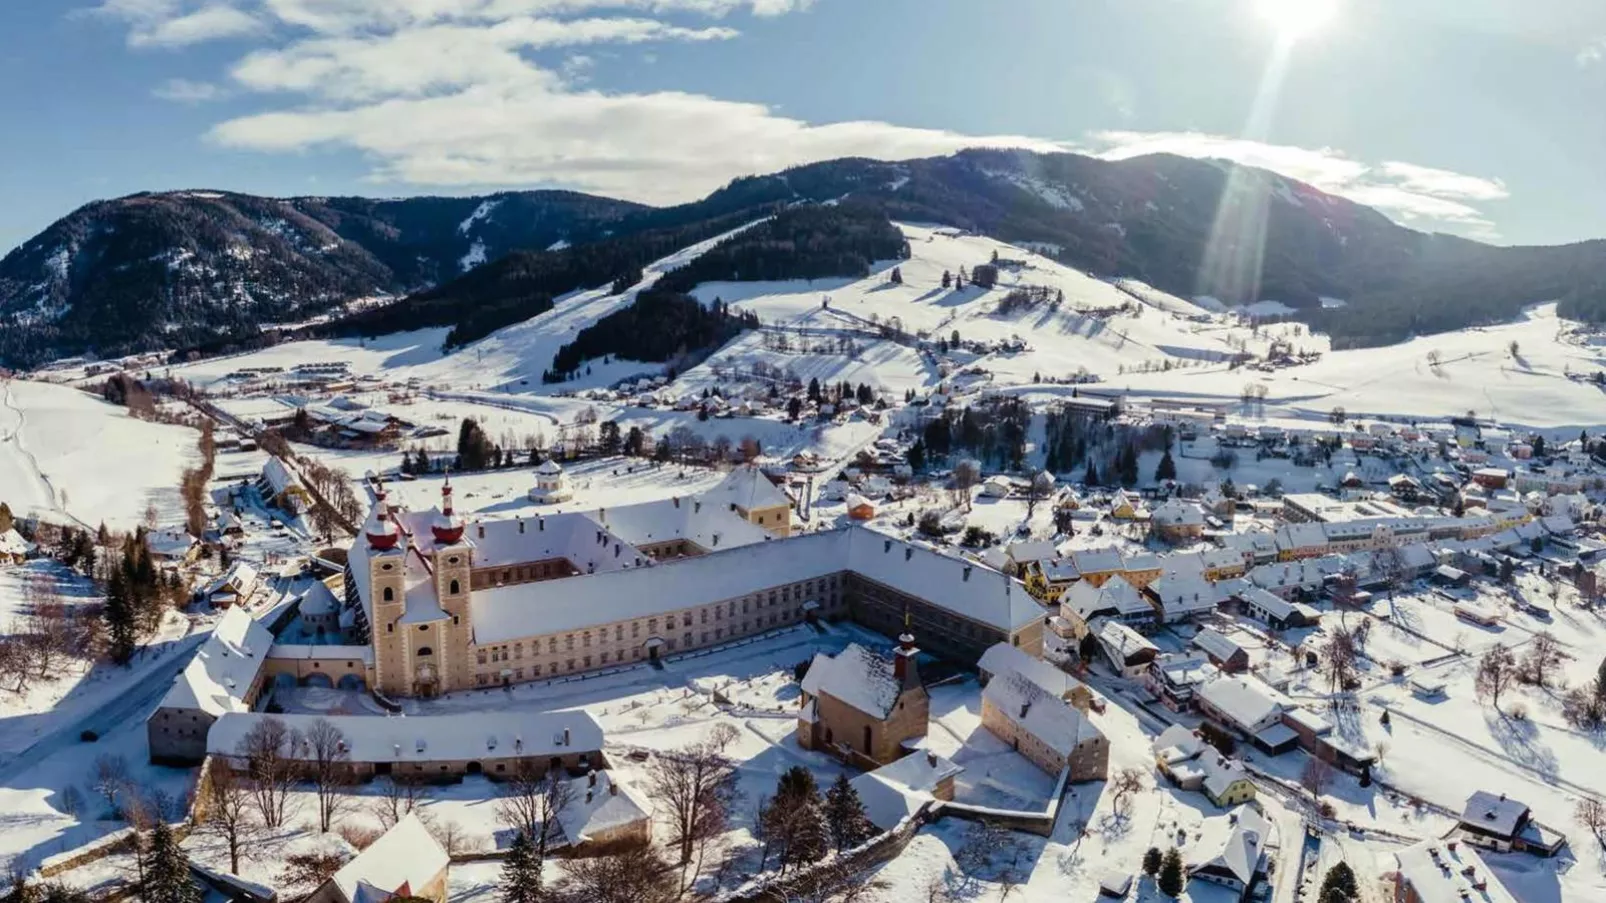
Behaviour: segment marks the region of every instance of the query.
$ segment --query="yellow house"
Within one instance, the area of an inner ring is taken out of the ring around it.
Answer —
[[[1217,806],[1226,808],[1252,801],[1256,795],[1256,789],[1241,762],[1228,758],[1187,728],[1180,725],[1172,725],[1153,740],[1153,751],[1157,769],[1182,790],[1199,790]]]
[[[1121,574],[1127,581],[1140,590],[1145,588],[1160,577],[1163,571],[1163,565],[1159,556],[1148,552],[1143,552],[1135,555],[1123,557]]]
[[[1064,592],[1079,579],[1080,575],[1073,560],[1065,557],[1030,562],[1024,571],[1024,582],[1029,593],[1035,598],[1047,604],[1057,604]]]

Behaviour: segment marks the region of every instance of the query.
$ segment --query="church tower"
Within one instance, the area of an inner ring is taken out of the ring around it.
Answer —
[[[455,512],[449,475],[442,487],[441,510],[432,523],[431,530],[434,541],[433,564],[436,598],[449,619],[442,626],[442,689],[448,691],[469,689],[473,684],[473,671],[470,647],[473,635],[470,602],[471,591],[472,545],[464,540],[465,522]]]
[[[363,540],[368,546],[367,563],[372,622],[370,626],[375,657],[375,685],[379,691],[388,695],[407,695],[411,688],[406,650],[406,637],[398,622],[405,611],[405,543],[399,526],[391,515],[384,486],[380,483],[375,504],[363,529]]]

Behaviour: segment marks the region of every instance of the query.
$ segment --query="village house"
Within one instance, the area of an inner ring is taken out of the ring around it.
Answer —
[[[1395,886],[1393,903],[1463,903],[1476,900],[1480,903],[1520,903],[1503,884],[1472,846],[1453,840],[1429,840],[1397,851],[1394,855],[1396,867],[1390,875]]]
[[[36,546],[24,538],[13,526],[0,533],[0,565],[19,565],[24,563],[36,553]]]
[[[1172,499],[1155,508],[1150,517],[1151,529],[1158,538],[1174,545],[1180,545],[1201,540],[1205,526],[1205,511],[1195,503]]]
[[[1164,624],[1173,624],[1196,619],[1215,610],[1219,601],[1217,589],[1201,575],[1181,573],[1170,573],[1158,578],[1142,589],[1143,594],[1158,612],[1158,620]]]
[[[1180,725],[1173,724],[1155,738],[1152,744],[1157,770],[1180,789],[1201,791],[1218,807],[1224,808],[1245,804],[1255,799],[1256,789],[1242,763],[1225,756],[1201,738],[1198,733]]]
[[[1256,586],[1243,589],[1237,596],[1245,615],[1261,621],[1274,630],[1282,630],[1313,625],[1320,621],[1320,612],[1302,603],[1293,603],[1274,593]]]
[[[1012,672],[989,681],[982,694],[982,725],[1048,774],[1055,777],[1068,768],[1071,783],[1105,779],[1108,771],[1109,742],[1086,715],[1018,673]]]
[[[591,770],[586,776],[569,780],[563,804],[555,816],[569,849],[579,855],[594,856],[616,849],[650,844],[652,837],[652,803],[645,795],[621,781],[610,771]]]
[[[271,631],[239,607],[227,610],[147,720],[148,749],[152,764],[198,765],[207,755],[209,732],[217,720],[226,714],[249,712],[263,689],[263,665],[274,639]]]
[[[1125,563],[1119,550],[1112,547],[1077,550],[1070,552],[1069,557],[1081,582],[1097,588],[1116,575],[1126,571]]]
[[[1003,675],[1013,673],[1018,674],[1033,682],[1050,694],[1069,703],[1083,713],[1087,713],[1097,705],[1093,692],[1085,683],[1050,663],[1027,654],[1018,648],[1004,643],[998,643],[988,649],[977,664],[981,686]]]
[[[236,562],[225,572],[207,584],[201,591],[200,596],[214,609],[228,608],[237,605],[249,604],[259,588],[260,582],[256,568],[247,562]]]
[[[172,565],[186,564],[192,562],[198,557],[201,547],[197,539],[186,531],[179,528],[164,528],[146,532],[145,537],[146,546],[153,560],[157,562]]]
[[[1023,579],[1029,593],[1046,604],[1058,604],[1067,590],[1080,579],[1080,574],[1072,558],[1066,557],[1033,561],[1027,564]]]
[[[851,493],[846,498],[846,506],[848,517],[855,521],[867,521],[873,519],[876,514],[875,506],[869,499],[857,493]]]
[[[1219,727],[1250,741],[1257,747],[1274,756],[1296,746],[1298,735],[1283,723],[1283,713],[1290,704],[1288,698],[1253,676],[1221,676],[1200,686],[1195,696],[1199,711]]]
[[[1123,574],[1099,586],[1085,581],[1074,584],[1063,596],[1060,603],[1060,617],[1076,639],[1086,635],[1095,619],[1108,619],[1140,629],[1150,629],[1156,625],[1158,614],[1154,605],[1140,590],[1127,581]]]
[[[1231,813],[1231,827],[1218,852],[1208,858],[1189,863],[1187,870],[1190,878],[1215,884],[1236,892],[1238,901],[1250,900],[1256,884],[1267,875],[1264,852],[1270,829],[1270,822],[1250,804],[1240,806]]]
[[[925,806],[935,801],[953,801],[956,777],[964,771],[963,767],[928,750],[918,750],[895,761],[854,777],[850,781],[871,823],[883,831],[891,830]]]
[[[408,813],[392,827],[338,870],[306,898],[304,903],[378,903],[395,898],[413,898],[442,903],[447,902],[447,883],[450,861],[448,854],[415,813]]]
[[[895,761],[908,753],[916,739],[924,737],[928,731],[929,697],[919,677],[913,636],[904,634],[891,661],[854,642],[836,656],[817,653],[803,679],[797,734],[798,745],[806,749],[833,752],[848,761],[870,769]]]
[[[1209,661],[1224,673],[1235,674],[1248,670],[1250,663],[1248,651],[1224,634],[1212,628],[1206,627],[1199,630],[1190,642],[1208,657]]]
[[[1555,856],[1566,842],[1565,836],[1534,821],[1530,807],[1502,793],[1497,795],[1481,790],[1471,794],[1459,818],[1456,832],[1469,843],[1499,852],[1526,852],[1545,857]]]
[[[1220,672],[1205,656],[1171,653],[1158,655],[1151,664],[1145,675],[1145,684],[1166,706],[1174,711],[1188,711],[1194,708],[1194,698],[1198,687],[1218,676]]]
[[[1159,653],[1158,647],[1127,625],[1114,620],[1106,619],[1094,622],[1090,628],[1099,648],[1120,676],[1132,679],[1141,679],[1149,670]]]

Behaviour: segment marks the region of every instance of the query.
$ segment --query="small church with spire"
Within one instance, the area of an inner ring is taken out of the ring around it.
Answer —
[[[907,627],[890,659],[854,642],[836,656],[817,653],[802,681],[803,693],[796,737],[801,748],[831,752],[850,763],[871,770],[899,759],[911,751],[928,730],[929,696],[918,672],[919,651]]]

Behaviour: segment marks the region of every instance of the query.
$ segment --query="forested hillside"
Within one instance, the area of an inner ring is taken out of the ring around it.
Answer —
[[[709,250],[686,265],[663,275],[659,287],[687,292],[704,281],[758,281],[866,276],[873,261],[906,258],[910,252],[902,234],[875,204],[845,203],[836,205],[808,205],[789,208]]]
[[[638,361],[663,363],[717,347],[747,329],[759,325],[753,315],[730,312],[719,300],[706,306],[688,295],[656,288],[642,291],[630,305],[604,317],[578,333],[574,341],[562,346],[554,358],[553,370],[544,377],[550,382],[562,381],[579,371],[586,361],[608,356]]]

